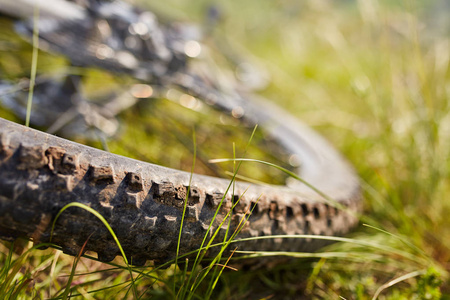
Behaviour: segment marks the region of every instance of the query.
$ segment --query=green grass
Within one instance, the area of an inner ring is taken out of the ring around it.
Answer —
[[[172,265],[168,270],[134,268],[133,272],[138,276],[137,291],[158,299],[175,298],[181,289],[197,287],[193,298],[233,299],[298,298],[302,295],[307,299],[380,299],[428,299],[449,298],[450,225],[447,217],[450,212],[449,158],[450,154],[449,56],[450,50],[448,34],[440,21],[446,9],[432,8],[440,1],[339,1],[277,1],[253,0],[244,2],[218,1],[223,8],[223,17],[214,32],[217,44],[227,41],[243,57],[257,63],[271,76],[270,85],[260,93],[286,108],[327,137],[351,161],[360,176],[364,195],[363,219],[372,226],[361,226],[348,237],[318,253],[246,253],[252,256],[279,255],[297,257],[293,262],[266,270],[227,270],[217,265],[205,278],[204,285],[184,284],[189,276],[196,274]],[[100,263],[93,259],[81,257],[72,273],[73,259],[55,250],[31,251],[23,257],[11,245],[3,247],[1,257],[3,288],[20,299],[30,298],[34,293],[44,297],[59,295],[66,288],[69,274],[74,274],[71,289],[86,299],[89,291],[99,290],[93,297],[104,298],[125,296],[130,279],[129,271],[117,261],[110,265]],[[149,146],[142,155],[162,164],[189,169],[193,153],[175,146],[175,141],[190,135],[181,124],[196,124],[198,155],[210,145],[212,149],[204,158],[229,157],[231,140],[243,145],[251,130],[234,125],[208,125],[218,117],[212,113],[210,120],[187,110],[181,121],[163,125],[164,116],[175,117],[180,113],[170,113],[175,104],[158,101],[147,109],[157,109],[156,120],[147,120],[132,110],[121,115],[124,121],[129,120],[129,126],[124,128],[128,139],[109,142],[110,150],[128,155],[137,155],[135,150],[122,146],[146,139]],[[206,4],[193,5],[174,0],[168,0],[161,4],[151,4],[161,12],[183,19],[201,21]],[[175,137],[164,140],[147,132],[144,124],[160,131],[178,132]],[[250,150],[247,157],[274,162],[272,158],[257,150]],[[260,171],[262,181],[278,175],[269,168]],[[253,164],[243,163],[242,168],[251,168],[243,175],[248,176],[260,170]],[[215,143],[211,140],[212,132],[224,132]],[[199,161],[196,171],[212,172]],[[0,53],[0,65],[5,65],[6,58],[10,53]],[[20,74],[18,62],[13,60],[14,74]],[[38,62],[38,71],[47,68]],[[13,266],[15,260],[22,268]]]

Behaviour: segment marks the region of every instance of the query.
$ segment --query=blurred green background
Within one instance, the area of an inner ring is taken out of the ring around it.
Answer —
[[[284,107],[330,140],[358,170],[365,196],[363,221],[389,233],[362,226],[350,236],[358,240],[373,242],[411,253],[417,259],[401,257],[395,252],[342,243],[323,250],[347,254],[325,259],[305,259],[267,271],[230,272],[223,275],[215,296],[219,299],[301,299],[370,299],[380,291],[379,299],[436,299],[449,297],[450,224],[447,218],[450,212],[449,158],[450,144],[450,70],[450,3],[444,0],[424,1],[381,1],[371,0],[349,1],[278,1],[258,0],[236,1],[138,1],[134,2],[155,11],[162,22],[176,21],[197,24],[204,33],[203,45],[221,69],[239,75],[239,64],[246,63],[252,64],[263,83],[256,92]],[[167,166],[189,170],[192,162],[192,132],[195,127],[200,161],[195,168],[197,172],[220,175],[232,166],[211,167],[206,163],[209,158],[231,157],[234,141],[240,154],[250,135],[251,129],[233,119],[205,107],[199,113],[162,98],[147,100],[120,115],[122,126],[119,136],[107,141],[110,151]],[[0,26],[0,70],[3,77],[13,81],[30,75],[31,46],[19,39],[12,31],[10,21],[2,18]],[[289,168],[288,158],[266,143],[263,132],[259,132],[247,157],[267,160]],[[130,78],[114,76],[98,70],[86,70],[86,92],[100,89],[106,81],[113,86],[121,86],[134,83]],[[282,183],[285,177],[271,169],[248,164],[242,174],[265,182]],[[41,52],[39,56],[38,73],[58,72],[66,63],[65,58]],[[383,285],[409,273],[404,280],[382,291]],[[2,109],[0,116],[16,120],[12,113]],[[213,21],[208,14],[213,6],[219,14]],[[155,296],[165,292],[165,286],[153,290]],[[101,148],[100,142],[77,139]]]

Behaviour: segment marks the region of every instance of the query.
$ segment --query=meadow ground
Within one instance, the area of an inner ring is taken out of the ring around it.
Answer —
[[[300,258],[271,270],[239,271],[228,270],[221,274],[213,272],[199,285],[191,284],[186,288],[184,273],[173,266],[166,270],[145,270],[149,275],[136,280],[136,287],[142,298],[170,299],[182,295],[198,299],[210,297],[217,299],[364,299],[437,299],[450,297],[449,277],[450,231],[448,216],[450,209],[449,155],[450,149],[450,68],[450,26],[446,17],[450,9],[446,1],[287,1],[252,0],[248,1],[216,1],[222,15],[210,35],[210,48],[224,52],[226,44],[240,57],[253,63],[267,75],[267,85],[260,93],[292,112],[331,141],[357,169],[364,193],[364,209],[360,226],[349,236],[355,243],[338,243],[321,250],[321,257]],[[131,283],[129,269],[116,267],[123,262],[118,257],[113,265],[103,264],[89,258],[75,259],[56,250],[32,251],[27,255],[19,256],[26,242],[12,246],[6,242],[1,245],[0,294],[24,300],[33,296],[45,298],[64,298],[69,291],[87,299],[98,299],[134,297],[126,286]],[[174,133],[165,143],[149,130],[135,130],[116,141],[108,141],[109,148],[114,152],[189,170],[193,153],[184,147],[170,147],[171,143],[190,141],[190,129],[195,124],[200,141],[197,147],[208,158],[229,157],[232,142],[245,143],[250,131],[234,123],[211,126],[197,114],[180,108],[184,113],[184,118],[167,125],[157,119],[150,121],[137,120],[143,127],[163,131],[169,129]],[[192,5],[180,0],[167,0],[162,3],[153,3],[150,8],[173,19],[204,22],[207,0]],[[150,147],[138,153],[127,145],[133,144],[126,137],[138,138],[139,132],[146,132]],[[244,175],[259,173],[258,180],[268,180],[280,174],[268,169],[257,170],[250,165]],[[170,117],[169,109],[173,104],[161,100],[153,104],[163,118]],[[283,163],[255,148],[248,156]],[[222,130],[220,142],[210,141],[210,130]],[[47,57],[43,53],[37,71],[47,71]],[[133,110],[121,116],[133,123]],[[96,84],[96,71],[92,71],[92,85]],[[4,65],[5,53],[0,53],[0,64]],[[213,173],[206,165],[202,171]],[[17,259],[18,265],[7,264]],[[211,113],[211,122],[218,116]]]

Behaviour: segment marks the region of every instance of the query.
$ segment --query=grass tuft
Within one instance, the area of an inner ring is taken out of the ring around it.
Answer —
[[[347,238],[334,238],[335,243],[317,253],[240,253],[215,261],[198,261],[206,249],[225,247],[232,250],[238,241],[231,241],[234,233],[227,232],[227,239],[210,243],[205,240],[198,251],[177,257],[177,263],[186,261],[185,268],[131,268],[139,298],[246,299],[280,298],[337,299],[436,299],[449,297],[450,245],[449,215],[450,137],[449,73],[448,5],[442,0],[420,1],[276,1],[251,0],[243,2],[217,1],[220,18],[210,29],[210,53],[220,66],[249,61],[272,77],[260,93],[287,109],[326,136],[355,166],[360,176],[364,195],[363,225]],[[173,142],[179,140],[186,146],[186,123],[198,123],[198,168],[219,175],[221,170],[208,167],[208,157],[226,157],[225,146],[233,133],[239,141],[248,134],[237,122],[205,108],[202,113],[177,109],[175,104],[153,99],[120,116],[128,122],[123,139],[113,140],[108,144],[112,151],[178,168],[189,167],[192,160],[192,150]],[[1,247],[0,298],[51,298],[63,292],[75,262],[57,250],[16,253],[15,247],[5,242]],[[71,297],[129,298],[130,270],[119,263],[102,264],[88,254],[80,257],[74,279],[81,288],[72,292]],[[12,54],[23,51],[17,38],[4,43],[11,34],[0,29],[0,50],[0,69],[5,78],[21,78],[30,71],[29,52],[19,59]],[[227,264],[237,255],[256,256],[281,255],[297,259],[269,270],[228,272]],[[175,0],[151,4],[156,11],[170,13],[175,6],[178,18],[204,20],[204,6]],[[279,175],[258,169],[262,164],[243,164],[239,174],[232,172],[231,181],[256,175],[260,182]],[[278,153],[269,158],[252,148],[250,157],[263,161],[286,160]],[[61,63],[43,52],[39,57],[39,69]],[[87,78],[89,90],[100,88],[104,75]],[[226,53],[229,45],[238,50],[229,54],[229,60],[213,53],[215,48]],[[189,270],[186,256],[199,258],[188,263],[198,266]],[[264,144],[264,136],[259,136],[260,146]],[[2,117],[12,115],[1,110]],[[36,44],[31,51],[38,53]],[[306,236],[294,238],[318,238]]]

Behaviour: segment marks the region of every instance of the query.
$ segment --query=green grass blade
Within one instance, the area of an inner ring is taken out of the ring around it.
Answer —
[[[211,277],[210,281],[206,294],[206,299],[210,298],[212,293],[215,286],[215,282],[219,279],[220,275],[222,272],[219,271],[219,275],[217,275],[218,269],[219,268],[213,268],[213,273]],[[230,217],[228,218],[228,222],[227,229],[224,236],[223,240],[226,244],[231,226],[231,222],[233,210],[230,210]],[[215,264],[215,261],[220,261],[223,253],[223,250],[225,250],[226,246],[221,248],[222,249],[214,260],[210,265],[212,269],[213,264]],[[236,145],[233,141],[233,158],[236,158]],[[233,171],[231,176],[236,173],[236,161],[233,161]],[[235,180],[233,183],[233,189],[232,194],[234,198],[235,192]],[[239,201],[241,199],[238,199],[238,203]]]
[[[14,294],[18,294],[15,292],[20,285],[20,284],[14,282],[14,279],[20,274],[23,267],[26,263],[27,259],[32,251],[42,246],[52,246],[52,244],[48,243],[41,244],[33,246],[20,255],[17,259],[13,260],[14,244],[12,243],[0,276],[0,299],[6,299],[10,298]],[[27,275],[22,276],[22,280],[25,280]]]
[[[324,193],[319,189],[294,173],[278,165],[265,161],[255,159],[241,158],[225,158],[221,159],[213,159],[208,162],[213,163],[217,163],[234,161],[245,162],[254,162],[270,166],[277,169],[281,171],[304,184],[309,188],[322,197],[324,201],[328,203],[329,205],[337,208],[355,217],[368,223],[370,222],[374,224],[378,223],[368,216],[362,215],[346,207],[328,195]]]
[[[217,163],[234,161],[245,162],[254,162],[270,166],[275,168],[285,173],[291,177],[301,182],[319,195],[326,201],[331,205],[340,209],[345,210],[349,210],[335,200],[330,197],[305,180],[294,173],[282,167],[272,163],[260,160],[255,159],[241,158],[225,158],[223,159],[213,159],[208,162],[213,163]]]
[[[197,154],[196,145],[196,141],[195,130],[193,130],[193,159],[189,181],[189,183],[186,194],[185,199],[181,221],[178,238],[177,244],[177,248],[175,260],[175,264],[177,267],[178,263],[178,259],[181,241],[182,232],[183,228],[186,211],[189,198],[192,181],[195,166],[196,160],[196,152]],[[174,273],[174,284],[173,289],[175,293],[175,275]]]
[[[200,277],[198,281],[193,283],[194,288],[191,290],[195,291],[198,288],[200,284],[205,278],[209,273],[213,267],[215,267],[220,260],[224,252],[228,247],[233,239],[235,237],[242,227],[239,224],[230,239],[228,241],[225,237],[220,250],[218,254],[211,262]],[[238,204],[243,195],[249,190],[247,188],[239,198],[233,205],[221,223],[218,228],[221,228],[226,220],[228,219],[229,224],[228,225],[226,233],[228,233],[230,226],[231,219],[232,213],[234,209]],[[208,245],[210,245],[220,230],[216,230]]]
[[[417,252],[419,254],[425,259],[429,260],[430,263],[433,261],[426,255],[424,251],[419,248],[404,238],[400,236],[393,234],[387,231],[380,228],[375,227],[368,224],[363,224],[363,226],[373,229],[388,235],[399,240],[406,245]]]
[[[9,299],[15,299],[19,298],[19,295],[21,291],[25,289],[28,284],[33,281],[33,279],[25,277],[22,280],[17,283],[13,293]]]
[[[220,229],[220,225],[213,236],[207,244],[207,245],[204,249],[204,245],[211,229],[212,225],[217,217],[224,200],[228,193],[232,185],[236,175],[240,167],[242,162],[239,162],[238,166],[237,166],[235,174],[228,185],[223,197],[217,208],[215,213],[211,221],[205,234],[199,249],[203,249],[199,251],[193,251],[193,253],[197,252],[196,258],[194,262],[193,270],[195,269],[203,258],[204,254],[203,250],[207,250],[211,244]],[[251,135],[245,149],[244,154],[245,155],[254,136],[258,126],[256,124]],[[188,286],[193,278],[193,273],[192,271],[188,279]],[[191,286],[190,292],[192,293],[194,285]],[[186,295],[182,295],[183,298]]]
[[[61,214],[67,209],[71,207],[77,207],[85,210],[92,214],[96,217],[103,223],[110,233],[117,245],[123,257],[125,264],[126,264],[130,274],[132,282],[133,282],[132,286],[135,299],[137,299],[137,293],[136,288],[134,284],[134,281],[132,269],[128,262],[124,251],[116,235],[111,227],[101,214],[96,211],[90,207],[84,204],[76,202],[73,202],[66,205],[59,211],[54,220],[52,224],[50,236],[50,242],[53,235],[54,229],[56,222]]]
[[[84,243],[78,254],[74,259],[74,260],[67,284],[66,283],[66,287],[62,296],[62,299],[66,300],[69,296],[70,293],[72,289],[72,284],[73,280],[76,270],[76,268],[86,245],[89,239],[89,237]]]
[[[348,243],[362,246],[380,250],[389,253],[395,254],[415,262],[419,262],[425,265],[429,264],[429,261],[405,251],[400,250],[395,248],[367,241],[348,238],[343,237],[329,236],[307,235],[273,235],[271,236],[264,236],[245,238],[231,241],[231,243],[243,242],[247,241],[267,239],[273,239],[277,238],[288,239],[292,238],[309,239],[315,239],[331,241]]]
[[[87,292],[90,294],[94,294],[98,292],[104,291],[110,289],[111,289],[122,286],[128,283],[129,282],[123,282],[116,284],[103,288],[92,290]],[[70,296],[74,298],[77,297],[82,296],[82,294],[73,294]],[[63,299],[62,296],[58,296],[53,298],[52,299],[56,300]]]
[[[37,4],[34,6],[33,27],[33,46],[32,59],[30,79],[29,88],[28,98],[27,102],[26,121],[25,125],[29,128],[30,121],[32,102],[33,95],[36,77],[37,69],[38,52],[39,42],[39,7]]]
[[[242,220],[243,222],[242,227],[239,223],[235,231],[223,249],[224,249],[230,245],[231,241],[235,239],[236,236],[245,225],[245,224],[249,219],[253,211],[256,206],[255,204],[251,209],[247,217]],[[237,248],[233,250],[233,251],[228,258],[224,265],[221,269],[218,275],[215,279],[208,295],[209,299],[212,295],[212,293],[217,285],[218,281],[229,262],[231,258],[236,251]],[[256,204],[258,203],[262,196],[261,194],[256,201]],[[239,198],[238,203],[240,200]]]
[[[0,296],[4,295],[8,287],[8,283],[6,280],[8,277],[9,272],[11,268],[13,251],[14,247],[14,242],[12,242],[9,249],[5,262],[1,270],[0,277],[0,283],[1,281],[0,290]]]

